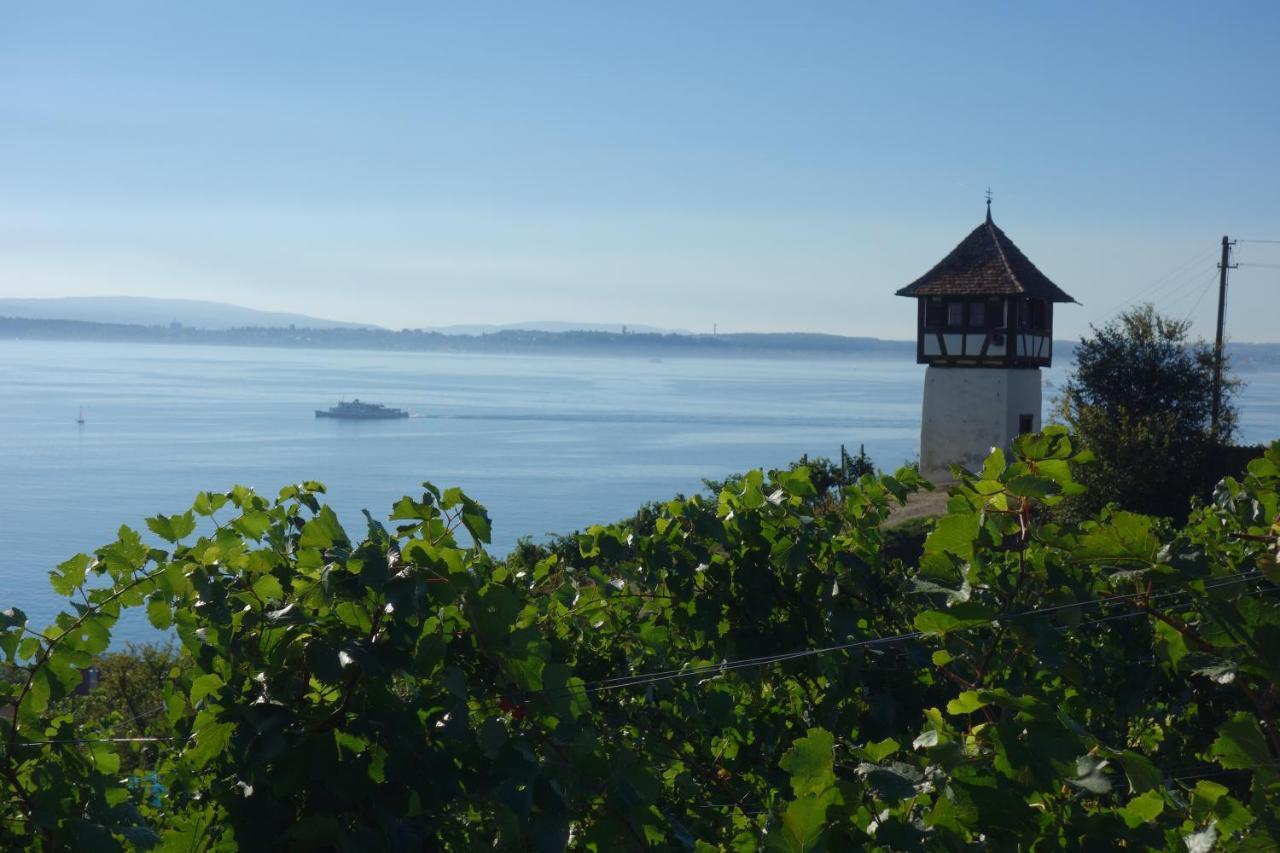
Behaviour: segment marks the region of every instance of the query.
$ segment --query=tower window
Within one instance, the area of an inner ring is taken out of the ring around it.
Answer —
[[[988,299],[986,306],[986,318],[988,328],[998,328],[1004,324],[1002,300],[996,299]]]
[[[974,328],[982,328],[986,326],[985,302],[973,302],[969,304],[969,327]]]
[[[1042,330],[1047,328],[1047,313],[1045,300],[1035,299],[1028,302],[1028,328],[1035,330]]]
[[[1027,434],[1033,432],[1033,418],[1032,414],[1019,414],[1019,434]]]
[[[935,328],[942,326],[945,320],[944,305],[940,298],[934,297],[927,300],[925,308],[926,313],[925,318],[925,326]]]

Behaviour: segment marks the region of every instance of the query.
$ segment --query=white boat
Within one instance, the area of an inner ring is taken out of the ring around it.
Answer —
[[[396,419],[409,417],[409,412],[403,409],[391,408],[381,404],[364,402],[357,398],[350,402],[344,401],[327,410],[315,410],[315,417],[320,418],[351,419]]]

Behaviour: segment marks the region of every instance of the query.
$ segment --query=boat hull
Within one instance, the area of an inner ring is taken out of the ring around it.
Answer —
[[[387,420],[408,418],[410,413],[402,411],[392,411],[377,413],[349,414],[340,414],[322,410],[315,410],[315,418],[324,418],[350,420]]]

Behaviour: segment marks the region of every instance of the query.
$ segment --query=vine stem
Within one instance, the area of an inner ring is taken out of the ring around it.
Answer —
[[[15,749],[20,722],[18,712],[21,704],[29,692],[36,674],[47,662],[53,651],[63,639],[80,627],[86,619],[101,612],[102,608],[143,583],[154,579],[164,573],[164,566],[151,572],[135,578],[129,583],[113,592],[111,596],[87,610],[76,619],[65,629],[47,642],[37,659],[32,665],[28,676],[13,705],[14,714],[8,740],[10,752]]]
[[[104,606],[114,601],[127,592],[163,573],[165,567],[161,566],[154,571],[134,579],[100,603],[89,608],[60,633],[47,641],[36,660],[31,666],[28,676],[12,706],[13,715],[6,749],[3,754],[3,761],[0,771],[9,781],[21,801],[29,819],[36,814],[35,806],[17,774],[14,761],[20,724],[20,706],[29,693],[37,672],[45,665],[59,643],[80,626],[89,616],[98,614]]]
[[[9,781],[23,805],[26,817],[29,822],[35,817],[35,807],[28,793],[21,784],[16,772],[12,765],[12,756],[6,753],[4,764],[0,767],[0,771]]]
[[[1019,574],[1014,588],[1005,602],[1002,615],[1006,616],[1016,602],[1026,580],[1026,546],[1030,533],[1030,503],[1024,495],[1017,511],[1020,528],[1019,539],[1020,547],[1018,555],[1019,559]],[[986,653],[977,670],[974,681],[974,686],[980,686],[984,679],[987,668],[1007,628],[1008,620],[1002,620],[992,643]]]
[[[356,685],[359,680],[359,671],[352,671],[348,677],[341,700],[337,707],[318,727],[318,731],[328,731],[337,727],[341,717],[345,712],[354,693]],[[371,627],[366,641],[371,644],[376,640],[385,612],[385,608],[381,608],[371,617]]]

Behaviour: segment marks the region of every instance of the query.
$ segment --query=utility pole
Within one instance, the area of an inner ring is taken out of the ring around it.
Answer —
[[[1215,346],[1214,353],[1213,392],[1211,415],[1211,436],[1216,441],[1219,434],[1219,423],[1221,407],[1225,309],[1228,269],[1236,267],[1230,263],[1230,248],[1236,243],[1224,235],[1222,239],[1221,259],[1219,265],[1220,275]]]

